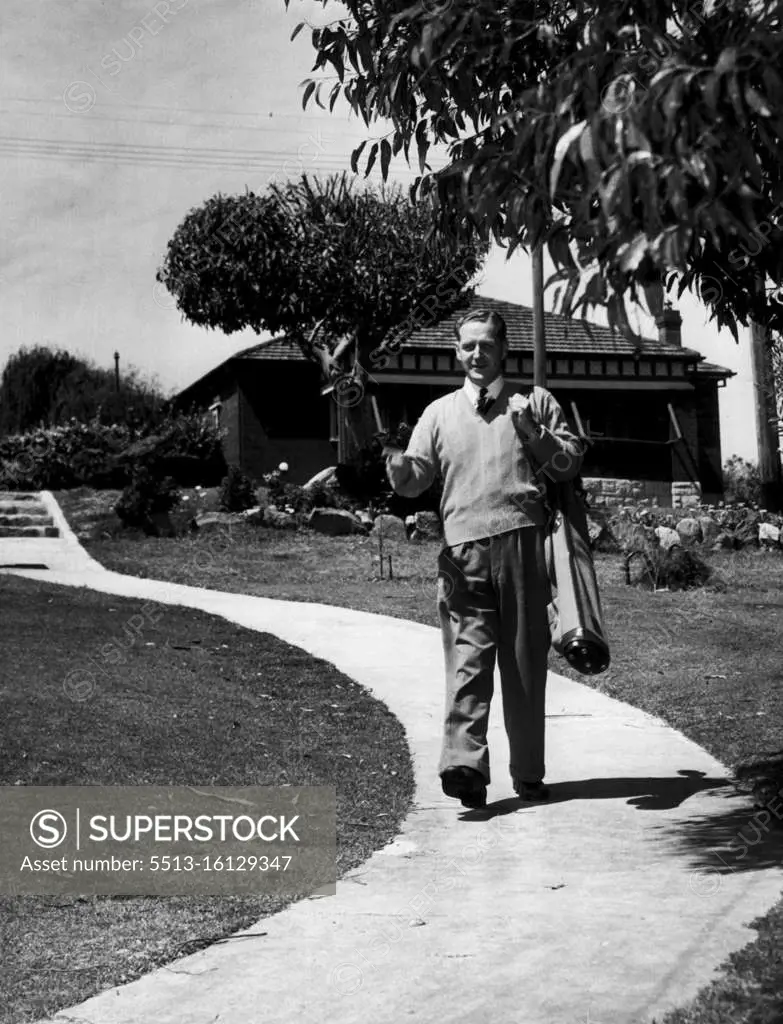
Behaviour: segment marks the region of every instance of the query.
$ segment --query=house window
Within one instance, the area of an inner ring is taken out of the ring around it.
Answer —
[[[209,421],[214,427],[216,429],[220,429],[220,415],[222,403],[219,399],[216,399],[208,409]]]

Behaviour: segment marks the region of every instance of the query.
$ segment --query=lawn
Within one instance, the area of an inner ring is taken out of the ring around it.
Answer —
[[[335,785],[337,792],[339,876],[395,837],[412,804],[412,767],[402,727],[386,708],[334,667],[278,640],[195,610],[150,604],[0,574],[3,718],[0,727],[0,785]],[[2,1024],[18,1024],[46,1016],[208,944],[284,907],[289,900],[279,897],[62,898],[54,897],[0,898],[0,946],[3,951]]]
[[[599,554],[597,567],[613,659],[610,671],[592,680],[575,675],[564,661],[552,654],[552,668],[663,718],[735,770],[739,786],[749,791],[762,774],[783,781],[783,694],[781,683],[783,620],[783,556],[753,550],[708,554],[715,581],[705,589],[684,593],[654,593],[626,586],[620,557]],[[92,555],[106,567],[127,574],[256,595],[345,606],[435,625],[435,560],[439,544],[386,544],[384,553],[392,555],[393,578],[380,578],[377,543],[368,538],[329,538],[305,532],[274,531],[242,524],[163,540],[122,532],[108,510],[112,495],[99,502],[85,493],[57,495],[72,524],[83,524],[83,542]],[[722,979],[688,1010],[667,1017],[667,1024],[715,1024],[719,1022],[766,1024],[783,1019],[783,903],[757,922],[760,938],[731,960]],[[209,504],[209,495],[190,492],[191,503]],[[749,798],[748,821],[754,811]],[[753,1017],[744,1011],[753,1005]]]
[[[625,584],[621,557],[598,554],[596,561],[612,655],[611,669],[592,680],[575,674],[564,660],[552,654],[551,668],[662,717],[734,769],[783,756],[783,693],[780,689],[783,636],[783,556],[750,550],[708,554],[715,576],[713,585],[698,591],[654,594]],[[327,537],[308,532],[279,531],[240,524],[188,534],[176,539],[157,539],[121,530],[112,514],[89,507],[88,497],[66,492],[56,496],[72,522],[84,522],[84,546],[103,565],[121,573],[258,596],[331,604],[389,615],[437,627],[435,607],[437,541],[414,544],[384,542],[384,556],[391,554],[393,578],[380,577],[377,541],[362,537]],[[192,502],[210,506],[212,492],[189,493]]]

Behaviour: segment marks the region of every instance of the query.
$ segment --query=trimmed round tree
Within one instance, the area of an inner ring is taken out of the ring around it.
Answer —
[[[318,365],[349,427],[349,451],[365,445],[377,430],[370,403],[374,370],[382,367],[400,338],[418,326],[431,323],[468,301],[470,284],[485,257],[488,245],[469,229],[447,238],[435,228],[431,213],[398,188],[357,188],[345,174],[323,180],[307,178],[271,185],[264,194],[218,195],[188,213],[170,240],[158,277],[176,300],[177,306],[189,322],[229,334],[247,328],[281,334]]]

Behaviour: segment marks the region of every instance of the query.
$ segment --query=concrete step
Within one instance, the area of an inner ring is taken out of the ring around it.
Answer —
[[[0,507],[7,509],[11,507],[17,508],[20,511],[27,511],[33,508],[45,508],[45,503],[38,492],[27,492],[5,491],[0,488]]]
[[[0,489],[0,499],[5,500],[5,499],[15,501],[35,501],[40,500],[37,492],[23,492],[9,491]]]
[[[48,515],[46,507],[43,503],[30,503],[25,505],[17,504],[4,504],[0,499],[0,516],[11,516],[15,515],[34,516],[41,516]]]
[[[0,504],[0,526],[16,527],[25,526],[54,526],[54,521],[51,515],[47,514],[44,510],[27,513],[28,512],[8,513]]]
[[[22,537],[39,538],[55,538],[60,536],[60,532],[58,527],[52,525],[40,526],[12,526],[0,525],[0,538]]]

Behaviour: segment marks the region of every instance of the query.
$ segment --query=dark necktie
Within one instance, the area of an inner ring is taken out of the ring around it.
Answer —
[[[476,407],[477,411],[483,416],[494,403],[494,399],[489,397],[488,396],[488,390],[486,387],[482,387],[479,392],[479,396]]]

